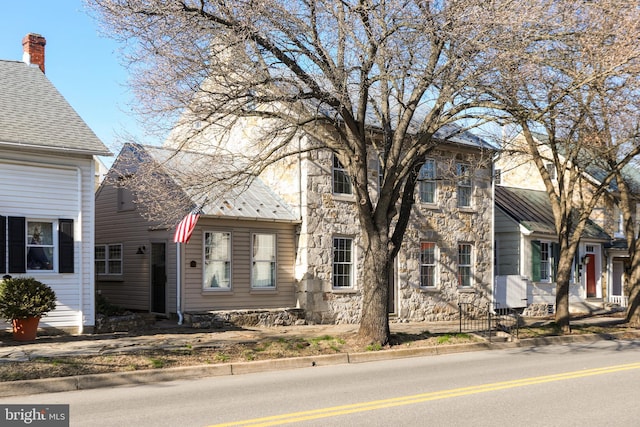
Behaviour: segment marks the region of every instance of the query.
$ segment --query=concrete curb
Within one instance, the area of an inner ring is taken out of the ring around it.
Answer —
[[[129,385],[135,385],[218,376],[235,375],[281,370],[355,363],[361,363],[415,357],[433,356],[475,351],[544,346],[558,344],[587,343],[605,340],[634,339],[640,338],[640,330],[605,334],[591,334],[564,336],[555,336],[525,339],[519,341],[495,343],[484,342],[465,344],[407,348],[357,353],[341,353],[330,355],[324,355],[211,365],[204,365],[125,372],[110,373],[19,381],[9,381],[0,383],[0,397],[5,397],[80,390]]]

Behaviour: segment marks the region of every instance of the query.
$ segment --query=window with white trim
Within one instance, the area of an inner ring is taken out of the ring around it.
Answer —
[[[204,231],[204,256],[203,289],[222,289],[229,290],[231,287],[231,232],[224,232]]]
[[[333,156],[333,169],[332,173],[333,179],[333,186],[332,186],[334,194],[352,194],[352,187],[351,180],[346,170],[338,159],[334,153]]]
[[[122,244],[107,244],[103,245],[95,245],[95,264],[96,274],[101,275],[121,275],[123,271],[123,267]]]
[[[59,218],[54,220],[42,219],[29,219],[25,217],[17,217],[0,215],[0,274],[18,274],[44,272],[71,273],[75,271],[75,258],[74,219]]]
[[[540,282],[551,282],[552,246],[549,242],[541,241],[540,244]]]
[[[472,185],[471,175],[471,171],[470,166],[462,163],[457,163],[456,166],[457,190],[457,195],[458,207],[471,207]]]
[[[354,258],[353,255],[353,239],[344,237],[333,237],[333,288],[349,288],[353,287]]]
[[[544,166],[548,173],[551,180],[556,180],[557,178],[557,172],[556,167],[554,163],[546,163]]]
[[[420,242],[420,287],[436,287],[436,246],[435,242]]]
[[[472,245],[467,243],[459,243],[458,246],[458,268],[457,266],[458,274],[458,287],[472,287]]]
[[[554,281],[557,258],[559,252],[558,243],[550,241],[533,240],[531,243],[532,277],[532,281],[537,282],[545,282],[549,283]]]
[[[34,220],[27,220],[27,241],[26,245],[27,253],[27,271],[53,270],[55,263],[54,257],[56,252],[56,233],[53,231],[57,229],[57,223],[52,221]]]
[[[502,173],[501,169],[495,169],[494,172],[494,183],[497,185],[501,185],[502,181],[501,176],[502,178]]]
[[[434,159],[427,159],[422,167],[421,167],[419,175],[419,190],[420,202],[425,203],[436,203],[436,164]]]
[[[256,233],[253,234],[252,255],[252,263],[251,286],[254,288],[276,288],[276,273],[277,269],[276,258],[276,234]]]

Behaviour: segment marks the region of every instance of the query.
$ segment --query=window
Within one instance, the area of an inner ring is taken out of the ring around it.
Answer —
[[[497,185],[501,185],[501,173],[502,175],[501,169],[495,169],[494,174],[494,183]]]
[[[540,262],[540,281],[546,282],[550,282],[551,272],[551,248],[549,242],[540,242],[540,249],[541,253]]]
[[[624,226],[624,219],[623,212],[619,207],[615,207],[614,216],[614,217],[616,221],[616,230],[614,234],[615,239],[616,238],[623,238],[625,237]]]
[[[123,270],[122,265],[123,258],[122,255],[122,244],[109,244],[105,245],[95,245],[95,262],[96,274],[102,275],[106,275],[110,274],[115,275],[121,275]]]
[[[458,163],[456,165],[457,193],[458,207],[471,207],[472,184],[470,174],[470,167],[464,164]]]
[[[531,257],[532,261],[532,280],[536,282],[554,282],[554,272],[556,268],[557,254],[559,251],[558,244],[550,241],[536,241],[531,241],[532,253]]]
[[[231,285],[231,233],[227,232],[204,232],[204,262],[203,289],[230,289]]]
[[[435,160],[431,159],[427,159],[424,165],[421,167],[419,175],[419,191],[420,201],[423,203],[435,203],[436,191],[436,167]]]
[[[333,156],[333,193],[338,194],[352,194],[352,187],[350,178],[347,172],[342,165],[335,154]]]
[[[119,179],[117,189],[117,193],[118,211],[129,211],[135,209],[133,193],[130,188],[127,188],[127,181],[129,177],[124,177]]]
[[[252,267],[251,286],[255,288],[275,288],[276,284],[276,234],[253,234],[252,257]]]
[[[27,220],[27,270],[53,270],[55,249],[54,232],[55,223],[48,221],[35,221]]]
[[[461,287],[470,287],[472,284],[472,244],[462,243],[458,245],[458,285]]]
[[[546,163],[544,166],[548,173],[551,180],[553,180],[557,179],[556,167],[555,166],[553,163]]]
[[[29,272],[48,271],[56,271],[57,265],[57,273],[73,273],[75,266],[75,256],[74,223],[73,219],[42,220],[30,219],[24,217],[0,216],[0,273],[17,274]]]
[[[338,237],[334,237],[333,242],[333,288],[349,288],[353,286],[353,240],[349,238]]]
[[[420,261],[420,287],[435,287],[436,279],[436,246],[434,242],[421,242]]]

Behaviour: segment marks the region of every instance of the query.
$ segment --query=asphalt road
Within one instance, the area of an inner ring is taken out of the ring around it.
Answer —
[[[509,425],[542,426],[636,426],[640,424],[640,406],[637,401],[640,384],[640,340],[634,341],[614,341],[475,352],[357,364],[329,366],[143,385],[16,397],[0,399],[1,404],[70,404],[71,426],[202,426],[227,425],[368,426],[484,426]]]

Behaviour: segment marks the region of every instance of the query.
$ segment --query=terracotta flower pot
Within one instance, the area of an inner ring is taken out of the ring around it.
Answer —
[[[38,317],[34,317],[30,318],[12,319],[13,331],[13,339],[17,341],[34,341],[36,338],[38,326],[40,318]]]

